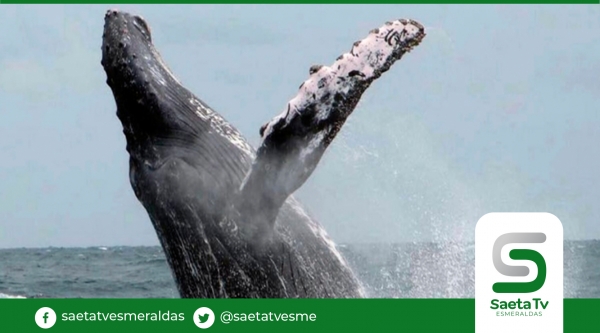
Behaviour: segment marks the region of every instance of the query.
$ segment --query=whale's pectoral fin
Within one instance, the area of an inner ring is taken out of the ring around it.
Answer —
[[[313,65],[310,69],[310,77],[300,87],[298,94],[289,102],[285,111],[263,126],[260,130],[263,140],[251,169],[241,187],[236,206],[241,215],[254,221],[248,221],[255,231],[265,231],[262,227],[272,227],[280,208],[288,196],[301,186],[313,172],[325,151],[357,104],[361,96],[371,83],[389,69],[393,63],[421,42],[425,35],[424,27],[415,21],[402,19],[392,22],[388,22],[380,28],[372,30],[366,38],[355,43],[349,52],[342,55],[330,67]]]

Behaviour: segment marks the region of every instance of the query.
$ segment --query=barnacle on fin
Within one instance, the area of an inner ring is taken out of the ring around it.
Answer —
[[[309,68],[309,74],[311,75],[319,71],[323,66],[324,65],[314,65]]]
[[[266,128],[268,124],[269,123],[266,123],[264,124],[260,127],[259,132],[260,136],[262,137]]]

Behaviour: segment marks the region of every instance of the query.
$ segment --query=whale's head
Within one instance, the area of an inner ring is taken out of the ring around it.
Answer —
[[[239,186],[250,164],[254,152],[237,130],[182,85],[167,66],[153,44],[149,26],[141,17],[114,10],[106,12],[102,48],[102,64],[107,76],[107,84],[111,88],[117,107],[117,115],[121,122],[127,143],[127,150],[130,156],[130,180],[138,198],[143,202],[151,199],[141,197],[145,193],[154,193],[152,200],[160,194],[169,193],[171,199],[181,197],[181,201],[189,204],[192,196],[198,203],[199,211],[213,211],[220,214],[226,201]],[[164,184],[179,184],[177,189],[167,190]]]
[[[190,109],[186,114],[186,108],[177,108],[167,104],[177,103],[176,97],[193,95],[182,87],[153,45],[149,26],[143,18],[115,10],[110,10],[106,12],[102,46],[102,58],[101,63],[107,75],[107,82],[113,93],[117,106],[117,115],[123,124],[123,131],[127,140],[127,149],[131,156],[146,160],[162,159],[156,156],[156,146],[164,146],[165,139],[171,139],[179,134],[183,136],[196,134],[200,132],[189,124],[199,122],[189,120]]]
[[[131,36],[136,35],[143,36],[144,39],[151,43],[151,36],[150,29],[146,21],[142,17],[117,10],[118,9],[109,9],[105,15],[105,28],[104,32],[105,34],[104,38],[108,41],[113,38],[118,40],[123,37],[124,33]]]
[[[116,10],[108,10],[105,16],[105,21],[102,44],[102,64],[108,76],[107,83],[114,90],[124,92],[133,85],[139,83],[131,81],[151,64],[155,57],[152,42],[151,32],[148,25],[144,19],[140,17]]]

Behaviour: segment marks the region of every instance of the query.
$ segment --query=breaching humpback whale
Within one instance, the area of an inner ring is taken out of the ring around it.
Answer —
[[[130,181],[136,196],[148,212],[164,251],[181,296],[188,298],[229,297],[269,297],[349,298],[365,296],[362,286],[324,230],[291,195],[311,175],[323,154],[357,104],[363,92],[397,60],[419,43],[425,35],[424,28],[417,22],[403,19],[389,22],[354,44],[349,52],[342,55],[330,66],[311,66],[309,78],[301,85],[298,93],[288,104],[283,113],[260,128],[262,143],[256,152],[235,128],[182,85],[169,69],[153,45],[149,26],[141,17],[109,9],[105,17],[101,62],[107,75],[107,82],[113,93],[130,157]]]

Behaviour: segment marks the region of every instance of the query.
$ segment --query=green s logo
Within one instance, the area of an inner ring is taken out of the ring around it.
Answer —
[[[546,277],[546,263],[543,257],[539,252],[529,249],[512,249],[509,254],[510,258],[514,260],[528,260],[534,262],[539,270],[537,276],[532,282],[500,282],[493,284],[492,288],[495,293],[529,293],[537,291],[544,285]],[[521,277],[529,275],[529,268],[525,266],[510,266],[505,264],[501,258],[501,250],[505,245],[515,243],[544,243],[547,236],[543,233],[507,233],[497,238],[494,244],[493,251],[493,262],[495,267],[498,272],[506,276]]]

